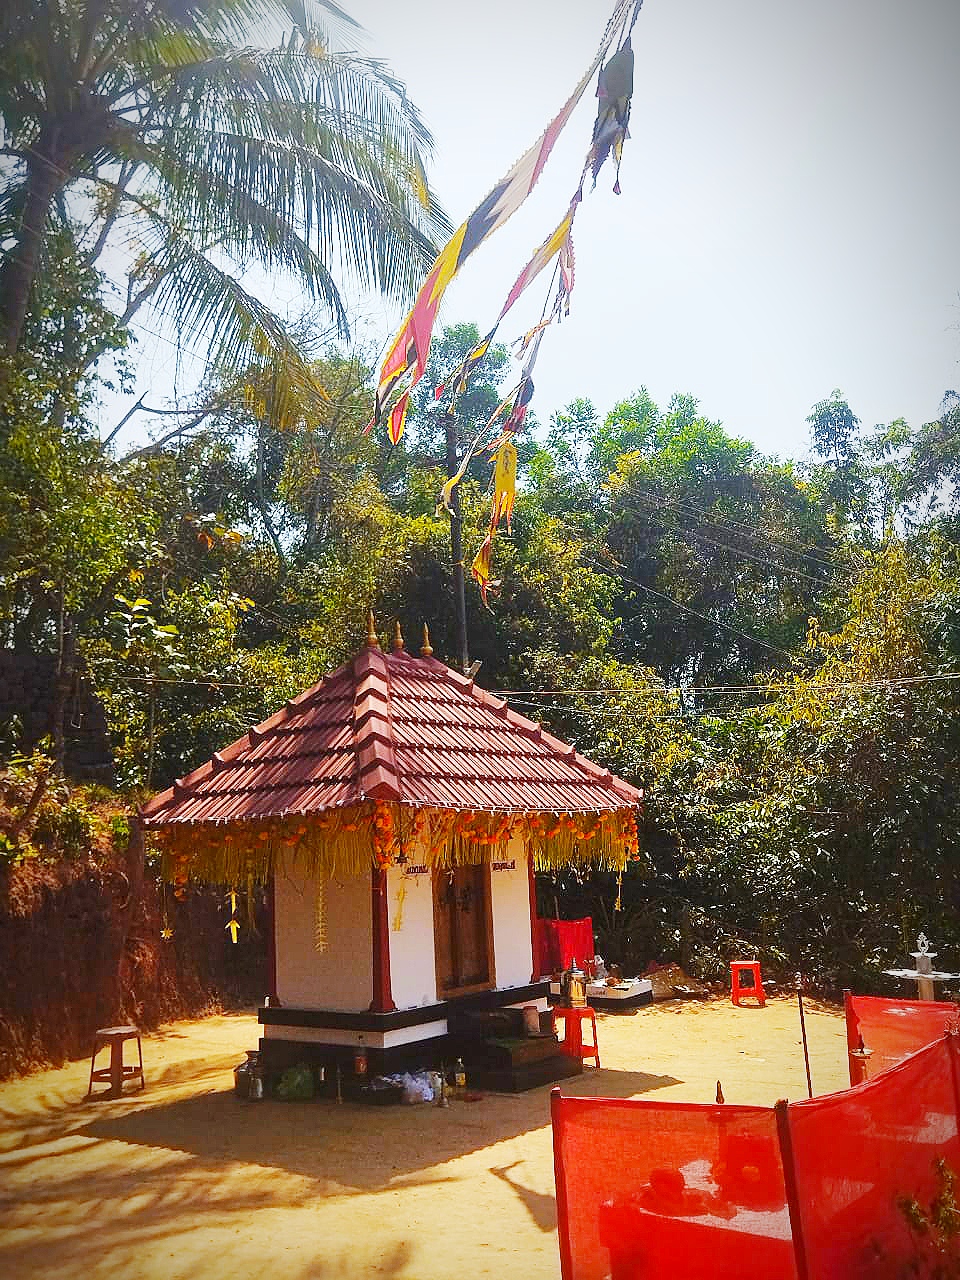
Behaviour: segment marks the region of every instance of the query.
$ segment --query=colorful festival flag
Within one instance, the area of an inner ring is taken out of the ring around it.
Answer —
[[[508,534],[511,530],[511,519],[515,501],[517,469],[517,451],[511,435],[505,433],[494,455],[494,493],[491,517],[491,528],[498,526],[501,519],[505,519]]]
[[[383,362],[377,387],[374,417],[368,430],[381,419],[394,393],[405,382],[407,393],[417,384],[424,372],[437,311],[445,290],[463,263],[478,246],[504,224],[524,202],[536,183],[559,136],[593,76],[602,63],[616,34],[622,27],[631,8],[639,10],[638,0],[616,0],[614,11],[607,25],[599,48],[589,67],[559,112],[536,141],[458,229],[438,255],[405,321],[389,349]],[[392,425],[399,439],[403,429],[403,412]]]

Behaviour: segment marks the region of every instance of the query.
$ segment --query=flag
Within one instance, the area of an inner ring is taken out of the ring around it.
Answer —
[[[494,456],[494,493],[491,517],[491,530],[499,524],[501,519],[505,519],[508,534],[511,530],[511,518],[515,502],[517,467],[517,450],[512,441],[512,436],[505,433]]]
[[[381,368],[376,395],[374,423],[381,419],[393,394],[404,380],[409,380],[405,390],[410,391],[422,377],[426,364],[434,322],[443,293],[461,266],[480,244],[503,225],[524,202],[536,183],[559,136],[593,76],[602,63],[617,32],[624,24],[630,9],[639,10],[638,0],[616,0],[615,8],[604,32],[600,46],[589,67],[559,112],[536,141],[457,230],[437,256],[412,308],[388,351]]]
[[[491,529],[476,555],[471,566],[471,575],[479,586],[484,606],[488,603],[487,598],[489,590],[500,585],[491,581],[491,566],[493,535],[493,530]]]
[[[617,164],[617,176],[613,190],[619,195],[619,168],[623,143],[628,134],[628,125],[633,87],[634,57],[629,37],[624,44],[603,67],[600,73],[598,91],[599,104],[589,159],[595,185],[600,169],[612,150]]]
[[[552,233],[537,249],[516,280],[498,317],[498,322],[503,319],[523,291],[556,256],[562,254],[569,241],[575,213],[580,201],[579,192],[571,203],[564,217]]]
[[[571,230],[579,196],[578,192],[564,217],[553,232],[535,252],[516,280],[492,329],[481,341],[435,389],[435,399],[439,399],[448,386],[453,388],[453,402],[465,391],[471,376],[486,356],[503,319],[525,289],[557,255],[560,261],[561,291],[566,301],[565,314],[569,314],[569,294],[573,286],[573,252]],[[542,322],[544,326],[551,322],[552,318]]]
[[[467,354],[461,362],[435,389],[435,399],[439,399],[449,385],[453,385],[454,399],[466,389],[470,377],[473,371],[484,359],[496,333],[497,325]]]

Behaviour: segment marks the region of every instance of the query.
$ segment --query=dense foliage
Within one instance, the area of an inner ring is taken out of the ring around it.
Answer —
[[[157,789],[194,766],[359,648],[371,606],[385,629],[398,619],[412,647],[426,622],[437,654],[453,662],[456,649],[448,517],[435,513],[450,451],[432,388],[479,340],[474,325],[454,325],[441,336],[401,446],[362,433],[371,413],[370,368],[349,346],[316,350],[303,375],[318,394],[291,398],[284,342],[303,359],[311,334],[287,332],[220,278],[220,249],[306,271],[315,294],[339,315],[339,294],[320,257],[333,245],[390,291],[411,282],[443,222],[420,178],[426,132],[383,67],[335,57],[300,32],[271,56],[233,45],[254,7],[232,3],[153,7],[157,29],[122,31],[91,65],[113,67],[84,90],[128,123],[101,138],[99,116],[56,171],[64,195],[102,179],[114,197],[48,201],[28,283],[17,275],[27,246],[24,208],[51,176],[43,112],[70,110],[70,79],[31,98],[0,54],[0,103],[8,148],[17,161],[0,203],[8,353],[0,368],[0,645],[57,656],[53,735],[45,755],[2,725],[8,855],[89,849],[97,823],[57,799],[69,692],[82,673],[105,706],[120,785]],[[593,914],[607,956],[632,966],[672,956],[704,973],[719,973],[732,951],[754,946],[786,972],[800,966],[830,987],[874,984],[923,926],[947,956],[960,945],[956,834],[960,826],[957,698],[960,651],[960,400],[948,395],[936,422],[864,428],[838,390],[811,408],[811,458],[775,460],[706,417],[688,394],[659,407],[643,388],[604,411],[595,407],[585,394],[543,425],[528,419],[512,535],[498,540],[494,609],[468,592],[467,636],[483,684],[644,789],[643,858],[618,884],[604,876],[541,883],[544,908]],[[184,325],[221,338],[193,411],[123,456],[95,430],[91,406],[104,380],[125,387],[135,306],[185,289]],[[95,253],[133,204],[154,235],[129,272],[125,307],[114,308]],[[508,354],[496,348],[460,403],[455,451],[459,457],[506,389]],[[350,113],[359,135],[287,109],[305,75],[371,110]],[[282,124],[314,204],[283,206],[289,234],[266,216],[283,166],[264,144]],[[489,508],[489,459],[473,459],[459,492],[468,562],[482,539]],[[367,187],[324,190],[321,169],[337,147],[392,207],[369,206]],[[14,25],[7,34],[35,57],[36,85],[53,69],[37,53],[44,31]],[[251,130],[242,172],[222,137],[231,122]],[[166,25],[181,9],[193,25],[179,41]],[[57,57],[86,47],[58,27]],[[248,179],[255,174],[266,204],[251,210]],[[85,15],[88,7],[44,5],[43,12]],[[119,18],[139,7],[114,0],[104,9]],[[124,86],[146,74],[141,99]],[[319,225],[329,241],[305,244]]]
[[[813,438],[820,456],[801,464],[770,459],[702,417],[694,400],[678,395],[664,411],[643,390],[602,415],[585,399],[528,435],[513,535],[501,543],[502,588],[491,612],[469,595],[469,642],[484,684],[644,789],[643,861],[617,885],[608,876],[541,884],[544,908],[592,913],[607,951],[631,964],[671,955],[703,973],[718,973],[731,950],[758,945],[770,962],[814,972],[827,987],[874,982],[922,926],[946,948],[960,941],[956,931],[958,795],[955,686],[960,591],[949,494],[923,446],[934,430],[899,431],[896,503],[879,434]],[[370,605],[386,628],[397,618],[412,644],[428,622],[436,652],[449,657],[453,639],[447,521],[434,513],[443,473],[431,403],[425,398],[400,449],[361,433],[369,412],[368,371],[356,359],[331,351],[313,367],[329,396],[317,410],[277,426],[246,378],[220,380],[204,421],[172,442],[123,462],[92,446],[81,396],[58,426],[37,379],[17,430],[3,440],[4,508],[0,512],[0,620],[6,645],[49,649],[63,643],[62,615],[68,607],[73,642],[108,712],[120,782],[130,786],[163,786],[358,649]],[[486,511],[487,463],[474,461],[461,494],[468,542],[479,542]],[[506,360],[496,358],[474,390],[475,418],[495,403]],[[473,326],[456,326],[444,340],[451,361],[477,337]],[[102,325],[94,290],[71,303]]]

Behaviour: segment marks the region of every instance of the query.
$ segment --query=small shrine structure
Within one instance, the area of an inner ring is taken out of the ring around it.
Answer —
[[[451,1051],[450,1022],[456,1011],[483,1012],[533,1003],[546,1010],[549,981],[536,972],[536,872],[573,863],[620,869],[638,853],[636,817],[642,794],[432,656],[427,628],[419,657],[405,651],[398,625],[392,653],[381,651],[371,615],[367,643],[358,655],[145,805],[139,814],[145,831],[161,851],[165,876],[181,887],[191,879],[240,888],[265,883],[272,900],[268,998],[259,1013],[261,1058],[269,1071],[303,1059],[333,1067],[364,1047],[373,1072],[436,1064]]]

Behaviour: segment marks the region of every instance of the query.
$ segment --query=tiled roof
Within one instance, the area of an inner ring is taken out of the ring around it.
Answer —
[[[642,798],[637,790],[589,760],[433,657],[415,657],[402,650],[387,654],[369,645],[354,659],[285,705],[281,710],[143,807],[144,824],[228,822],[314,812],[372,799],[453,810],[585,812],[636,807]]]

